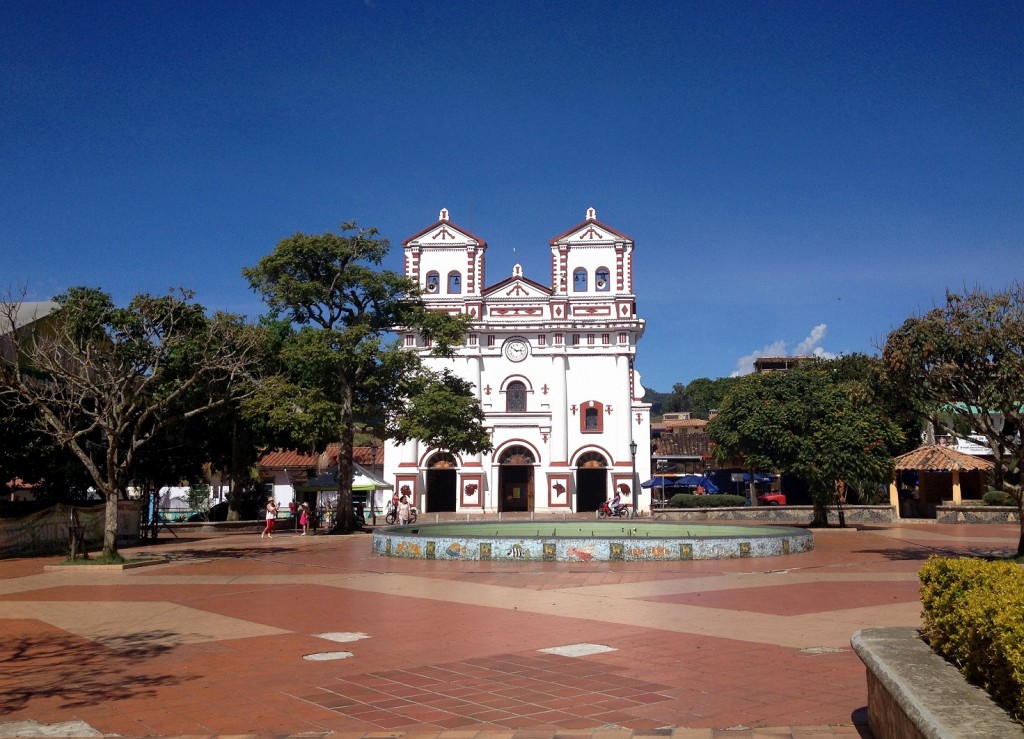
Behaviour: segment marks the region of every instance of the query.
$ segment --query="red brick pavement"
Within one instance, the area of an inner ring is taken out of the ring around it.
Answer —
[[[160,544],[149,551],[170,558],[166,565],[119,572],[42,571],[53,559],[0,560],[0,732],[25,720],[49,724],[80,720],[103,734],[144,735],[292,734],[340,732],[350,735],[439,734],[459,739],[485,734],[526,737],[670,734],[681,737],[867,736],[865,670],[847,644],[852,628],[917,620],[916,570],[931,553],[986,553],[1012,550],[1019,532],[1014,526],[944,526],[935,524],[816,534],[815,551],[780,558],[664,563],[443,562],[378,558],[370,552],[369,537],[277,536],[271,541],[251,534]],[[601,645],[613,651],[568,657],[537,650],[579,644]],[[326,652],[349,652],[348,658],[315,662],[303,657]],[[322,636],[333,632],[363,636],[342,643]]]

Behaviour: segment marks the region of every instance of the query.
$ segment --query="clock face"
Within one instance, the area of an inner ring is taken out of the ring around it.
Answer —
[[[529,352],[528,345],[524,342],[520,340],[509,341],[505,346],[505,354],[512,362],[519,362],[526,358]]]

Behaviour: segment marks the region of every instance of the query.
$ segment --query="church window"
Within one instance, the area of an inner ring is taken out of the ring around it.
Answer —
[[[426,292],[432,294],[437,294],[439,291],[439,274],[435,271],[427,272],[426,281]]]
[[[506,391],[506,412],[525,412],[527,409],[526,392],[526,387],[524,383],[519,381],[510,382]]]
[[[495,345],[495,336],[493,335],[488,335],[487,346],[492,349]]]
[[[610,275],[609,270],[605,267],[599,267],[595,273],[595,289],[598,291],[608,291],[610,288]]]
[[[539,346],[547,346],[547,338],[546,334],[539,334],[537,338],[537,342]]]
[[[584,402],[581,406],[580,423],[580,429],[581,433],[603,433],[603,415],[604,408],[603,404],[597,401],[592,400]]]
[[[560,333],[556,333],[554,337],[554,342],[556,346],[558,346],[562,345],[563,337],[564,336]]]
[[[609,345],[610,343],[610,335],[606,333],[602,334],[602,344],[605,345]]]
[[[587,271],[582,268],[574,270],[574,291],[579,292],[587,291],[588,287],[588,278]]]
[[[461,273],[454,271],[448,274],[448,294],[458,294],[462,292]]]

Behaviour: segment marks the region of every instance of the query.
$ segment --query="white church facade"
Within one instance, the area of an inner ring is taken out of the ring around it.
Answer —
[[[416,440],[400,445],[389,442],[385,450],[385,479],[409,494],[421,512],[495,513],[510,512],[568,513],[594,511],[618,489],[625,504],[636,494],[639,511],[650,510],[650,493],[637,485],[650,477],[650,405],[642,400],[644,392],[634,365],[637,343],[644,331],[644,321],[637,316],[633,266],[634,242],[628,236],[598,221],[594,210],[589,208],[585,220],[550,241],[550,273],[545,284],[527,278],[517,263],[508,277],[488,286],[485,281],[486,242],[452,222],[444,209],[437,222],[404,241],[405,275],[419,284],[431,309],[470,315],[473,325],[453,359],[434,358],[416,333],[401,336],[406,348],[423,353],[427,366],[448,369],[474,383],[494,448],[489,454],[465,455],[427,447]]]

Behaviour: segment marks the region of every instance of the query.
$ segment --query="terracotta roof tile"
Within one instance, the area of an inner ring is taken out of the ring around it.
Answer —
[[[673,429],[692,428],[701,429],[707,426],[708,421],[703,419],[682,419],[678,420],[666,420],[662,422],[665,429]]]
[[[938,470],[949,471],[988,470],[993,468],[994,464],[988,460],[963,453],[949,447],[941,445],[924,446],[896,458],[895,470]]]
[[[260,466],[264,468],[287,469],[302,469],[315,468],[321,470],[326,469],[337,464],[339,443],[332,443],[321,453],[306,453],[293,450],[275,450],[267,453],[260,459]],[[353,447],[353,461],[366,467],[382,468],[384,463],[384,452],[383,445],[378,445],[371,456],[371,447]]]
[[[655,440],[651,456],[679,456],[704,457],[710,454],[708,439],[704,433],[690,433],[688,434],[666,434]]]
[[[260,461],[260,466],[266,468],[292,468],[296,469],[303,468],[311,468],[316,467],[320,454],[310,454],[301,452],[294,450],[275,450],[265,454]]]

